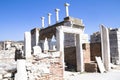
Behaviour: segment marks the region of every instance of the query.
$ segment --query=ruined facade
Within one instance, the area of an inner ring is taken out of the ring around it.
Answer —
[[[65,16],[64,21],[62,21],[53,25],[49,26],[45,28],[40,29],[36,28],[31,30],[31,39],[33,42],[34,44],[36,40],[37,39],[32,37],[35,37],[36,32],[40,31],[39,32],[39,36],[38,41],[39,39],[38,45],[41,46],[42,50],[43,48],[43,44],[46,37],[48,41],[49,46],[50,45],[50,41],[51,41],[53,34],[56,38],[56,27],[63,26],[74,28],[79,29],[81,29],[83,33],[82,35],[81,33],[82,37],[83,48],[84,56],[84,63],[89,63],[90,61],[90,48],[88,39],[88,35],[86,34],[84,34],[84,25],[82,21],[83,20],[81,20],[77,18],[70,17],[66,17]],[[66,66],[71,67],[69,66],[73,66],[76,71],[76,34],[66,33],[64,33],[64,47],[65,51],[64,52],[65,58],[65,62]],[[37,35],[36,36],[37,38]]]
[[[109,29],[109,38],[110,48],[111,62],[115,64],[119,64],[120,62],[120,49],[119,51],[120,47],[119,48],[120,39],[119,41],[120,35],[120,29],[116,28],[114,29]],[[101,44],[101,41],[100,32],[96,32],[95,34],[94,32],[92,36],[91,34],[91,40],[90,40],[92,44],[92,46],[99,45],[96,47],[93,48],[95,48],[100,51],[101,51],[101,48],[98,48],[98,46],[101,46],[100,42]],[[101,52],[97,52],[95,49],[96,53],[95,55],[94,52],[90,54],[93,55],[94,55],[94,57],[98,55],[102,55],[98,53],[100,53]],[[93,45],[93,44],[94,44],[95,45]],[[93,60],[94,60],[94,59],[93,58]]]

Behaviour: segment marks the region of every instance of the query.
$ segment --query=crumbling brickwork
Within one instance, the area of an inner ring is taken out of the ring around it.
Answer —
[[[64,69],[63,71],[63,65],[61,57],[55,56],[48,56],[48,54],[44,54],[44,57],[39,56],[41,57],[40,58],[36,57],[33,58],[33,60],[28,60],[27,62],[27,66],[26,64],[27,68],[28,80],[63,80],[63,73]]]

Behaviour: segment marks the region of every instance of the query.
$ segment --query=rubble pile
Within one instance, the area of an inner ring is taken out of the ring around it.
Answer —
[[[15,52],[14,54],[15,50],[13,47],[12,49],[6,50],[0,50],[0,80],[13,80],[14,76],[14,74],[16,71],[16,63],[14,59]]]
[[[27,60],[26,67],[27,67],[26,71],[27,69],[28,80],[63,80],[63,71],[62,62],[60,58],[60,52],[53,52],[55,53],[50,53],[46,54],[42,53],[38,56],[34,56],[32,60]]]

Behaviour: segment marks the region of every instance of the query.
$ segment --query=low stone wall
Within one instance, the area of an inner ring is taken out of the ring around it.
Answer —
[[[53,52],[48,54],[40,53],[42,54],[38,56],[34,56],[32,60],[27,60],[27,65],[26,63],[27,69],[28,80],[63,80],[63,67],[62,60],[60,56],[60,52]]]

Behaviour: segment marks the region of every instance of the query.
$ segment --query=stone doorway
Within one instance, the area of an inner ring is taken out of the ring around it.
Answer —
[[[69,33],[76,34],[76,71],[81,72],[85,71],[84,70],[83,54],[82,47],[82,43],[81,34],[84,32],[80,29],[74,28],[64,26],[60,26],[58,27],[57,28],[56,32],[57,46],[57,50],[61,52],[62,54],[62,58],[64,70],[65,70],[65,61],[64,57],[65,59],[64,50],[64,33]]]

